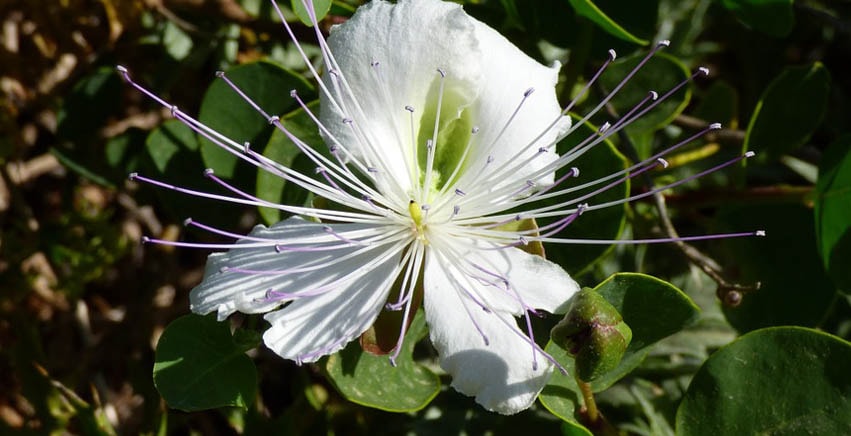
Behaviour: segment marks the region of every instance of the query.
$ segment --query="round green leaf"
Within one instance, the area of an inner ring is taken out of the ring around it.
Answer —
[[[784,37],[790,32],[794,25],[793,0],[721,0],[721,4],[735,15],[742,23],[755,30],[777,37]]]
[[[717,220],[723,224],[722,231],[746,231],[764,229],[767,236],[763,238],[733,238],[722,241],[723,255],[717,258],[725,260],[730,279],[743,284],[761,282],[762,286],[758,291],[746,293],[740,306],[734,308],[724,307],[724,314],[733,327],[742,332],[770,326],[785,325],[815,326],[825,316],[835,295],[835,288],[825,273],[817,252],[813,227],[813,212],[805,207],[796,205],[749,205],[722,209]]]
[[[254,109],[224,81],[220,79],[212,83],[205,94],[199,111],[199,120],[237,143],[266,144],[274,129],[263,116]],[[302,95],[308,94],[311,87],[301,76],[271,63],[262,61],[242,65],[229,69],[226,73],[228,78],[233,82],[261,108],[271,116],[288,112],[296,106],[295,100],[290,97],[290,91],[295,89]],[[201,153],[206,166],[213,168],[218,176],[226,178],[233,178],[236,170],[237,158],[205,138],[201,138]]]
[[[760,330],[747,334],[713,354],[695,375],[679,408],[676,419],[678,435],[790,435],[811,434],[830,435],[851,434],[851,371],[847,371],[851,358],[851,344],[836,337],[814,330],[792,327],[779,327]]]
[[[423,312],[419,311],[414,319],[405,337],[402,350],[396,361],[397,367],[392,367],[387,356],[377,356],[364,352],[357,341],[353,341],[343,350],[329,357],[325,363],[325,370],[328,378],[339,392],[351,402],[391,412],[412,412],[422,409],[439,393],[441,384],[438,377],[425,367],[415,363],[412,357],[414,346],[427,332]]]
[[[649,352],[649,347],[660,340],[692,324],[699,317],[700,310],[688,296],[671,284],[651,276],[634,273],[619,273],[610,277],[595,288],[621,315],[626,323],[632,330],[632,339],[620,364],[613,370],[590,383],[595,392],[604,390],[626,375],[639,365]],[[545,350],[561,363],[568,372],[567,376],[556,372],[540,395],[541,402],[546,408],[559,417],[568,421],[574,421],[573,412],[578,402],[579,392],[573,377],[574,361],[563,349],[549,341]]]
[[[257,377],[255,365],[244,352],[261,344],[259,335],[252,332],[243,332],[231,337],[229,323],[217,322],[214,317],[191,314],[177,319],[168,325],[157,344],[153,376],[155,386],[170,407],[186,411],[195,411],[227,406],[246,408],[253,402],[257,391]]]
[[[744,151],[752,150],[757,152],[757,158],[763,161],[776,158],[797,148],[805,143],[821,121],[826,108],[830,85],[830,75],[821,63],[817,62],[809,66],[788,67],[771,82],[762,95],[749,122],[743,147]]]
[[[851,200],[851,135],[846,134],[831,145],[822,157],[816,189],[815,208],[815,229],[820,254],[825,267],[836,285],[845,292],[851,292],[851,257]]]
[[[566,238],[605,239],[617,239],[622,232],[625,220],[625,206],[621,205],[587,212],[570,224],[559,236]],[[580,185],[622,170],[627,166],[626,158],[608,141],[603,141],[571,164],[580,170],[579,177],[566,179],[563,188]],[[545,244],[546,258],[557,263],[576,276],[609,252],[613,245],[575,244]],[[559,153],[567,152],[591,135],[596,135],[596,128],[586,123],[556,145]],[[628,195],[629,185],[628,181],[584,201],[591,204],[622,200]],[[583,190],[570,195],[570,198],[578,198],[591,191]],[[557,171],[556,180],[570,170],[569,167]],[[567,200],[567,195],[555,199],[549,203]],[[538,224],[542,227],[550,222],[542,219]],[[604,185],[597,185],[589,189],[599,188]]]
[[[612,106],[619,115],[625,115],[637,104],[647,98],[649,91],[656,91],[661,98],[671,89],[688,78],[690,74],[687,67],[677,59],[660,52],[652,57],[626,84],[611,100]],[[685,108],[691,97],[691,88],[687,85],[662,101],[655,108],[627,126],[626,131],[631,136],[655,131],[668,125]],[[606,90],[612,90],[632,71],[646,55],[642,53],[616,60],[600,77],[601,86]]]
[[[305,7],[304,2],[306,0],[291,0],[291,4],[293,11],[304,24],[310,26],[313,24],[313,20],[311,20],[310,15]],[[323,19],[329,11],[333,0],[307,0],[311,1],[315,12],[317,22]]]
[[[632,34],[602,11],[595,3],[590,0],[568,0],[578,15],[586,17],[593,22],[604,31],[622,40],[640,45],[645,45],[649,42]],[[630,5],[621,4],[620,7],[634,7],[639,8],[643,5],[635,5],[631,3],[642,3],[640,2],[630,2]],[[651,8],[654,12],[657,8]]]

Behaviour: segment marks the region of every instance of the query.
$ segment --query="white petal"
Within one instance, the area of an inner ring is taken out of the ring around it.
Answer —
[[[515,161],[520,162],[539,153],[539,148],[549,145],[570,126],[570,118],[561,116],[561,109],[555,93],[560,63],[547,68],[528,56],[493,29],[473,19],[480,48],[486,55],[481,58],[483,75],[482,80],[483,87],[474,106],[475,118],[479,124],[479,146],[475,151],[480,154],[473,154],[474,161],[482,162],[490,156],[494,159],[489,168],[498,168],[501,163]],[[554,147],[549,152],[540,154],[527,164],[510,173],[512,179],[525,182],[529,175],[557,158]],[[524,93],[531,88],[535,90],[525,101],[514,119],[503,134],[499,135],[522,99]],[[540,184],[552,184],[553,173],[546,178],[534,180]],[[547,129],[555,120],[559,120],[552,129]],[[539,141],[533,142],[540,133],[544,133]],[[488,151],[488,146],[495,141],[494,147]]]
[[[387,250],[387,246],[376,244],[376,247],[359,256],[354,255],[360,250],[365,250],[363,245],[351,244],[338,249],[306,251],[278,250],[273,246],[245,248],[234,248],[224,253],[215,253],[209,256],[202,282],[190,292],[190,307],[193,312],[204,314],[216,311],[221,320],[236,311],[247,313],[264,313],[280,305],[282,301],[271,301],[266,298],[269,290],[295,293],[333,282],[359,269],[377,254]],[[325,226],[298,218],[290,218],[269,228],[261,225],[255,227],[247,238],[239,240],[236,244],[248,244],[257,243],[256,237],[278,242],[283,246],[308,239],[315,242],[310,245],[313,249],[331,246],[341,246],[342,241],[325,232]],[[374,226],[366,224],[341,224],[332,226],[338,234],[356,231],[370,231]],[[268,273],[299,268],[298,272],[283,274]],[[334,268],[321,268],[337,258]],[[265,274],[244,272],[246,270],[268,272]],[[350,258],[343,262],[338,259]]]
[[[379,264],[350,284],[337,290],[314,297],[296,300],[284,308],[265,315],[265,319],[273,325],[263,335],[265,345],[282,357],[300,362],[312,362],[326,355],[336,352],[365,331],[372,325],[387,300],[390,288],[401,268],[398,254]]]
[[[432,342],[438,351],[441,367],[452,376],[452,386],[461,393],[475,397],[477,402],[487,409],[504,414],[514,414],[529,407],[548,380],[553,367],[539,353],[537,369],[533,368],[532,346],[524,340],[525,334],[519,330],[513,315],[502,312],[487,312],[465,295],[458,285],[459,272],[449,263],[438,258],[432,248],[427,255],[424,282],[425,289],[424,306]],[[487,345],[482,334],[489,340]]]
[[[350,127],[340,121],[344,118],[351,118],[363,128],[372,147],[391,164],[388,169],[394,180],[406,191],[411,185],[410,169],[415,147],[425,144],[412,144],[411,114],[405,109],[407,105],[414,109],[414,139],[422,127],[430,132],[433,126],[420,126],[420,119],[435,101],[440,80],[439,68],[446,73],[444,106],[459,113],[476,97],[480,85],[481,63],[472,19],[456,4],[434,0],[422,1],[403,0],[394,5],[383,1],[374,1],[360,8],[348,22],[334,28],[328,41],[340,68],[363,111],[358,112],[349,96],[334,99],[346,105],[345,110],[339,111],[324,94],[321,103],[321,118],[336,138],[358,156],[364,156],[363,142],[353,134]],[[322,80],[333,90],[333,75],[327,73]],[[373,61],[380,63],[376,67],[370,66]]]
[[[460,241],[439,237],[432,242],[436,248],[446,247],[453,250],[442,250],[453,258],[452,262],[461,282],[471,281],[478,285],[479,295],[491,308],[521,316],[527,309],[541,309],[551,313],[560,314],[566,311],[569,299],[580,290],[579,286],[562,267],[539,256],[511,247],[494,250],[492,245],[470,240],[468,248],[458,248]],[[473,280],[468,280],[463,277],[464,273]]]
[[[268,291],[301,295],[285,307],[265,316],[272,326],[264,335],[266,345],[284,358],[308,362],[337,350],[367,329],[374,321],[387,298],[390,288],[398,272],[402,246],[399,242],[376,243],[372,245],[352,243],[335,250],[316,250],[344,243],[325,229],[330,226],[337,235],[371,231],[376,226],[361,224],[342,224],[326,226],[295,217],[268,228],[257,226],[248,238],[238,241],[243,244],[255,243],[257,237],[279,242],[285,247],[294,248],[293,243],[311,241],[310,251],[278,250],[274,247],[248,248],[234,248],[225,253],[217,253],[210,256],[203,281],[190,294],[191,307],[194,312],[205,314],[217,310],[220,320],[237,310],[246,313],[267,312],[294,298],[269,299]]]

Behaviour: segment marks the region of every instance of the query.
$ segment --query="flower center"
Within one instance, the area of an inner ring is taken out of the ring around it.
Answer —
[[[416,201],[412,200],[409,203],[409,211],[412,222],[412,230],[417,234],[417,239],[427,244],[427,240],[425,235],[425,231],[427,226],[424,221],[423,209]]]

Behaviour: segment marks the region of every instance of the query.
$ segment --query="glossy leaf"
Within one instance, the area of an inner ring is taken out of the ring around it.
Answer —
[[[825,111],[830,85],[830,75],[820,62],[809,66],[788,67],[769,84],[757,104],[749,123],[743,149],[757,151],[757,158],[763,161],[776,158],[797,148],[804,144],[821,121]]]
[[[578,15],[586,17],[593,22],[604,31],[622,40],[641,45],[646,45],[648,41],[632,34],[618,23],[613,20],[605,13],[591,0],[568,0]]]
[[[260,336],[255,332],[239,331],[231,336],[229,323],[216,321],[215,317],[190,314],[177,319],[168,325],[158,342],[153,373],[155,386],[170,407],[186,411],[195,411],[227,406],[246,408],[253,402],[257,391],[257,377],[255,365],[244,352],[260,344]]]
[[[313,22],[308,11],[305,7],[304,0],[291,0],[291,4],[293,11],[304,24],[309,26],[313,24]],[[332,0],[306,0],[312,2],[315,14],[315,18],[317,22],[322,20],[330,10],[332,4]]]
[[[836,337],[811,329],[791,327],[778,327],[760,330],[747,334],[713,354],[695,375],[677,413],[677,434],[685,436],[696,435],[751,435],[755,434],[788,435],[807,434],[838,435],[851,433],[851,375],[847,365],[851,358],[851,344]]]
[[[697,319],[700,311],[687,295],[669,283],[647,275],[634,273],[620,273],[612,276],[593,289],[604,297],[621,315],[633,332],[632,340],[619,366],[591,383],[592,389],[596,392],[606,389],[637,367],[648,354],[650,346],[662,339],[687,327]],[[573,421],[573,412],[579,398],[578,389],[573,378],[574,370],[574,361],[563,349],[550,342],[545,349],[565,367],[569,375],[566,376],[556,372],[540,395],[541,401],[547,409],[564,420]]]
[[[845,135],[832,144],[822,157],[816,189],[815,210],[815,226],[820,255],[826,269],[836,285],[845,292],[851,292],[851,220],[851,135]]]
[[[720,3],[734,14],[745,25],[753,29],[775,37],[782,37],[787,35],[792,29],[794,25],[793,0],[721,0]]]
[[[425,318],[421,311],[415,318],[405,338],[402,350],[396,362],[396,367],[391,366],[388,356],[376,356],[363,351],[357,341],[353,341],[343,350],[329,357],[325,363],[325,370],[329,379],[341,394],[349,400],[356,403],[383,410],[397,412],[409,412],[422,409],[440,392],[440,382],[437,376],[425,367],[414,362],[412,355],[416,342],[426,334]]]
[[[719,212],[718,220],[724,224],[723,231],[736,231],[764,229],[767,236],[763,238],[735,238],[722,241],[723,253],[719,258],[724,260],[730,279],[743,284],[761,282],[762,286],[758,291],[746,293],[741,304],[734,308],[725,307],[724,312],[731,325],[741,332],[745,332],[763,327],[782,325],[814,326],[823,319],[835,294],[834,286],[826,275],[818,256],[813,228],[813,212],[803,206],[754,204],[740,207],[729,207]]]
[[[220,78],[213,82],[204,95],[199,114],[199,120],[229,138],[237,144],[266,144],[274,129],[264,117],[253,108]],[[271,116],[284,114],[296,107],[296,102],[290,95],[290,91],[295,89],[305,97],[311,88],[303,78],[270,62],[254,62],[229,69],[226,76]],[[205,138],[201,138],[201,153],[206,166],[214,169],[219,177],[230,178],[234,177],[237,165],[237,158]]]

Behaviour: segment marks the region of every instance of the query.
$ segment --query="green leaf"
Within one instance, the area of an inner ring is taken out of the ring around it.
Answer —
[[[313,26],[313,21],[303,3],[306,0],[291,0],[291,3],[293,11],[304,24],[309,26]],[[317,22],[322,20],[327,15],[332,3],[332,0],[311,0],[314,8]]]
[[[437,376],[425,367],[414,362],[412,355],[416,342],[426,334],[425,318],[421,310],[415,317],[405,338],[402,350],[396,362],[396,367],[391,366],[387,356],[377,356],[364,352],[357,341],[353,341],[343,350],[329,357],[325,363],[325,370],[329,379],[338,391],[347,399],[355,403],[387,411],[398,412],[411,412],[419,410],[428,405],[440,390],[440,382]]]
[[[678,435],[784,435],[815,434],[830,435],[851,434],[851,371],[847,371],[851,358],[851,344],[836,337],[814,330],[792,327],[779,327],[760,330],[747,334],[713,354],[695,375],[679,408],[676,419]]]
[[[822,156],[818,180],[816,185],[815,212],[815,229],[819,250],[824,266],[836,285],[846,292],[851,292],[851,233],[851,172],[851,135],[845,134],[832,144]]]
[[[604,390],[626,375],[639,365],[649,352],[649,347],[660,340],[692,324],[699,317],[700,310],[688,296],[671,284],[651,276],[634,273],[620,273],[612,276],[597,286],[594,290],[604,297],[620,314],[633,331],[632,339],[619,366],[591,383],[592,389],[596,392]],[[568,377],[556,372],[540,395],[541,403],[555,415],[566,421],[574,421],[573,412],[578,403],[579,393],[574,377],[574,362],[567,352],[550,341],[545,350],[561,363],[569,373]]]
[[[274,129],[264,117],[255,110],[226,83],[222,80],[216,80],[208,89],[204,96],[199,113],[199,120],[240,145],[246,142],[252,144],[265,144],[269,139]],[[262,61],[242,65],[229,69],[226,76],[267,113],[272,116],[288,112],[296,106],[295,100],[290,97],[290,91],[296,89],[304,99],[310,93],[311,87],[303,78],[296,74],[271,63]],[[237,158],[205,138],[201,138],[201,153],[206,166],[215,169],[217,175],[226,178],[233,178],[236,170]]]
[[[825,273],[817,252],[813,227],[813,212],[803,206],[781,204],[777,205],[762,205],[730,206],[719,211],[718,222],[722,223],[721,231],[747,231],[763,229],[767,232],[764,238],[732,238],[721,241],[722,254],[716,258],[724,259],[729,280],[744,284],[762,283],[759,290],[745,294],[740,306],[732,308],[724,306],[724,313],[731,325],[739,331],[744,332],[770,326],[785,325],[815,326],[825,316],[835,295],[835,288]]]
[[[586,17],[606,32],[622,40],[640,45],[644,45],[648,44],[648,40],[637,37],[625,29],[618,23],[613,20],[596,5],[590,0],[568,0],[578,15]]]
[[[793,0],[720,0],[721,4],[735,15],[745,25],[753,29],[778,38],[788,35],[794,25]]]
[[[825,112],[830,88],[830,75],[821,63],[817,62],[809,66],[788,67],[771,82],[762,95],[749,122],[743,147],[743,151],[752,150],[757,152],[757,158],[763,161],[774,159],[803,145],[820,123]]]
[[[169,324],[161,336],[157,345],[153,374],[155,386],[170,407],[185,411],[195,411],[227,406],[246,408],[253,402],[257,391],[257,377],[255,365],[244,352],[261,344],[259,335],[253,332],[241,332],[231,336],[229,323],[216,321],[214,317],[191,314],[177,319]]]
[[[617,239],[623,229],[626,214],[624,206],[613,206],[607,208],[586,212],[567,227],[559,236],[567,238],[602,239]],[[580,185],[622,170],[627,166],[626,158],[618,152],[612,144],[606,140],[577,159],[574,164],[580,171],[579,177],[566,179],[565,187]],[[545,248],[547,258],[563,267],[575,275],[580,274],[612,249],[613,245],[577,244],[547,244]],[[558,153],[562,155],[580,143],[590,135],[596,135],[596,127],[586,123],[564,139],[557,146]],[[590,204],[621,200],[627,197],[629,190],[629,182],[612,188],[587,200]],[[556,173],[556,180],[568,172],[571,168],[563,168]],[[590,191],[582,190],[570,196],[577,199]],[[569,197],[564,196],[541,204],[553,204]],[[543,226],[552,222],[542,219],[537,224]]]
[[[297,185],[288,183],[278,175],[262,170],[258,171],[256,193],[259,198],[276,203],[295,205],[303,205],[308,197],[307,191]],[[264,156],[287,167],[308,175],[313,174],[316,164],[305,155],[301,153],[298,147],[281,131],[276,129],[273,133],[263,152]],[[319,134],[318,129],[307,113],[300,109],[289,114],[281,120],[282,125],[293,135],[297,137],[306,144],[317,150],[324,151],[327,147]],[[267,224],[273,224],[283,219],[281,211],[277,209],[267,208],[260,208],[259,213]],[[318,113],[318,100],[307,105],[313,113]]]
[[[188,151],[192,152],[198,150],[198,143],[193,131],[179,120],[170,119],[166,121],[151,132],[148,136],[145,142],[145,147],[148,154],[157,169],[161,173],[165,173],[173,159],[180,156],[181,151]]]
[[[619,115],[624,116],[639,103],[647,98],[650,91],[656,91],[661,98],[668,91],[688,78],[690,74],[687,67],[676,59],[661,52],[649,59],[646,63],[611,100],[611,105]],[[686,85],[660,103],[656,107],[627,126],[625,129],[631,138],[654,132],[668,125],[687,105],[691,97],[691,87]],[[645,55],[638,54],[617,60],[599,78],[603,90],[612,90],[635,68]]]

